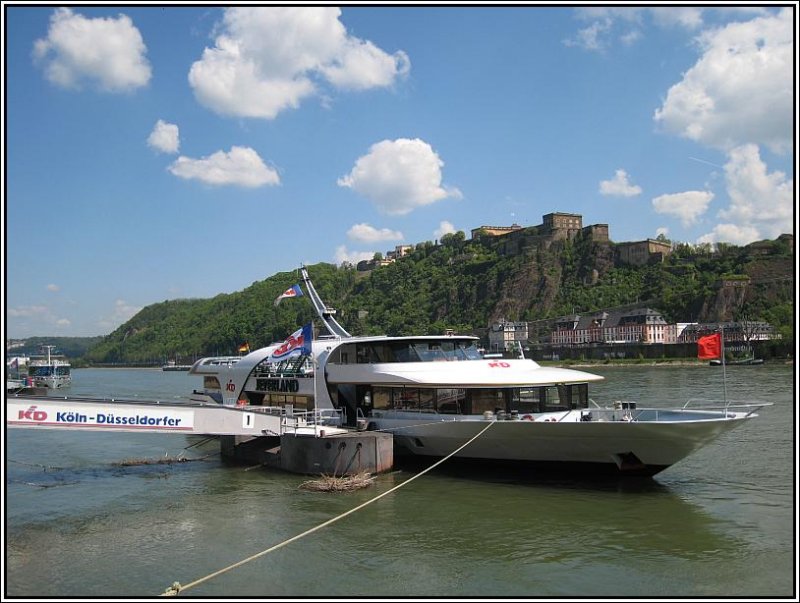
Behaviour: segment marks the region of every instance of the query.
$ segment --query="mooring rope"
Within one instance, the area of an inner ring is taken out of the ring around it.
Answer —
[[[269,548],[196,580],[186,585],[182,585],[178,582],[174,582],[172,586],[159,596],[174,596],[222,574],[237,568],[313,533],[338,521],[358,511],[417,479],[444,462],[465,448],[479,437],[496,422],[492,421],[478,433],[465,443],[446,456],[407,480],[348,511],[337,516]]]

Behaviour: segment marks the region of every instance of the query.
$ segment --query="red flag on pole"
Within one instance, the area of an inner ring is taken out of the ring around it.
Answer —
[[[712,335],[701,337],[697,340],[698,350],[698,359],[717,359],[721,357],[721,336],[718,332]]]

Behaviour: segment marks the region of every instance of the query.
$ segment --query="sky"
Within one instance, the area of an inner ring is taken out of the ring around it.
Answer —
[[[222,7],[218,5],[48,5],[4,3],[4,135],[5,337],[107,335],[150,303],[236,292],[275,274],[318,262],[354,263],[402,245],[433,241],[446,234],[485,226],[536,226],[550,212],[581,213],[584,225],[606,223],[613,242],[636,241],[663,235],[676,242],[745,244],[794,232],[794,79],[796,4],[755,7],[715,5],[585,7],[541,5],[436,7],[423,5]]]

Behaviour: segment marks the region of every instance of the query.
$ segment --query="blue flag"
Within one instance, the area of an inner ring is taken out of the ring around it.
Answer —
[[[277,297],[274,303],[275,306],[278,306],[282,299],[287,298],[291,298],[303,296],[302,290],[301,290],[299,285],[295,284]]]

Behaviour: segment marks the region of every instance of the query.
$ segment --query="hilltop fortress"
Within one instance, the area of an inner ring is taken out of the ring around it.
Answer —
[[[492,226],[484,225],[471,230],[471,240],[478,240],[490,238],[498,244],[497,251],[503,255],[517,255],[540,246],[548,247],[554,241],[573,240],[580,235],[600,244],[610,244],[608,224],[598,224],[583,226],[582,214],[555,212],[543,215],[541,225],[526,227],[515,224],[508,226]],[[661,262],[672,250],[671,244],[666,241],[647,239],[642,241],[615,243],[615,249],[621,262],[639,266],[655,261]],[[390,264],[414,250],[412,245],[400,245],[379,259],[367,260],[358,263],[357,270],[366,271]]]

